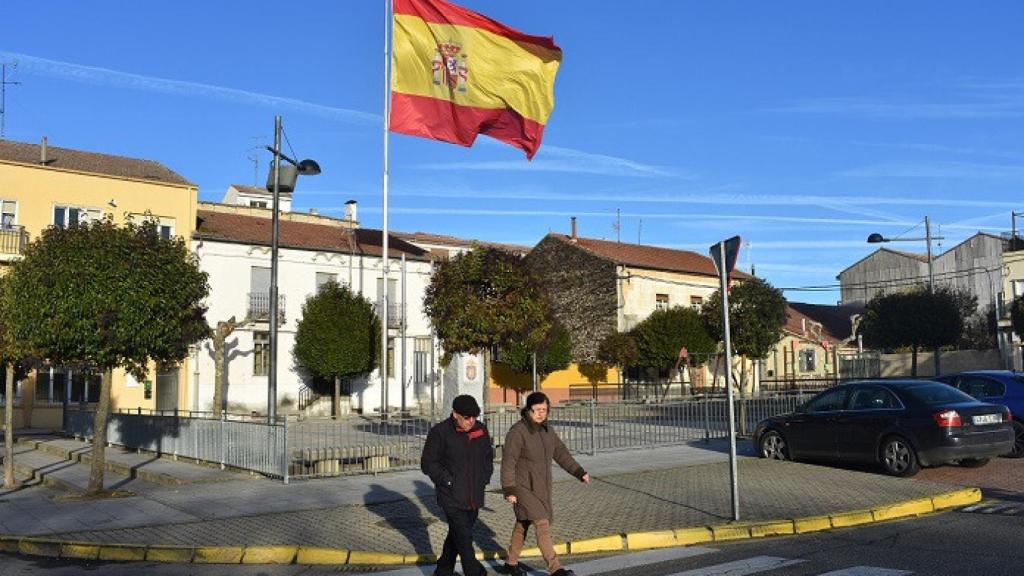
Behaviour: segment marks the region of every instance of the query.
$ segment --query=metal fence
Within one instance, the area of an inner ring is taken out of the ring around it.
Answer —
[[[170,414],[129,412],[111,415],[107,442],[131,448],[197,459],[285,479],[362,474],[416,468],[432,421],[428,418],[390,416],[386,418],[356,415],[330,420],[285,421],[272,425],[243,416],[219,419]],[[572,453],[588,453],[680,444],[696,440],[728,438],[728,403],[724,397],[700,396],[683,400],[661,401],[570,402],[553,406],[548,419]],[[736,400],[737,432],[742,435],[750,434],[758,421],[775,414],[789,412],[810,396],[803,394],[782,394]],[[517,409],[487,412],[485,420],[499,453],[508,430],[521,419]],[[66,433],[86,438],[92,437],[93,411],[70,411],[66,426]]]

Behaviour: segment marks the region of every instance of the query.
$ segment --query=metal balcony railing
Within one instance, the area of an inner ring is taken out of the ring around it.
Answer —
[[[7,255],[22,255],[28,242],[28,235],[23,226],[12,226],[8,227],[0,228],[0,254]]]
[[[405,322],[405,307],[403,304],[393,303],[389,303],[387,308],[388,312],[388,316],[387,320],[389,328],[401,328]],[[378,301],[379,302],[374,303],[374,311],[379,318],[382,314],[382,303]]]
[[[248,296],[247,319],[251,321],[261,322],[268,322],[270,318],[270,305],[271,301],[269,292],[250,292]],[[285,296],[282,294],[278,294],[278,322],[283,324],[286,318],[285,313]]]

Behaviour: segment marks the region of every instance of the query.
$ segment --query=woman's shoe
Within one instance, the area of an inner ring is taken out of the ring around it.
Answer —
[[[550,575],[551,576],[577,576],[572,570],[568,570],[564,568],[561,568]]]

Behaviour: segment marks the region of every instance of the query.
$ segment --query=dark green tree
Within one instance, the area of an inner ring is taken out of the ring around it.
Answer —
[[[612,332],[605,337],[599,345],[597,353],[597,360],[603,364],[616,367],[619,372],[619,381],[622,382],[622,373],[626,368],[638,365],[639,355],[639,349],[634,334],[627,332]]]
[[[353,292],[347,287],[332,281],[321,286],[318,293],[308,298],[302,308],[302,317],[297,326],[293,353],[297,362],[317,376],[334,382],[332,409],[335,417],[340,415],[341,384],[343,380],[372,371],[376,365],[379,352],[380,323],[369,300]]]
[[[10,296],[7,291],[9,284],[4,277],[0,277],[0,369],[4,370],[5,387],[4,392],[4,436],[5,442],[3,458],[4,467],[3,478],[3,485],[5,489],[13,489],[17,487],[14,476],[14,429],[13,414],[15,383],[27,377],[27,370],[32,362],[30,353],[19,346],[17,342],[10,338],[9,330],[3,320],[4,316],[2,309],[10,305]]]
[[[912,353],[911,375],[917,377],[917,352],[920,347],[931,348],[955,344],[959,339],[963,331],[964,320],[962,316],[963,307],[959,304],[954,293],[948,290],[937,290],[933,295],[923,288],[906,291],[878,295],[867,304],[861,326],[865,344],[870,347],[886,350],[909,347]]]
[[[490,372],[491,350],[518,345],[533,351],[545,338],[550,330],[549,309],[536,273],[530,269],[520,257],[494,247],[479,247],[437,265],[423,300],[425,311],[445,352],[441,362],[446,365],[455,354],[485,352],[485,393]]]
[[[1020,339],[1024,339],[1024,297],[1018,297],[1012,302],[1010,309],[1011,325],[1014,332]]]
[[[666,310],[657,310],[634,328],[631,334],[635,340],[638,353],[636,361],[639,365],[656,369],[660,372],[673,369],[678,362],[680,349],[686,347],[692,361],[701,358],[705,358],[715,350],[716,344],[707,331],[698,312],[690,308],[682,307],[673,307]]]
[[[517,341],[500,348],[499,355],[500,361],[514,371],[521,373],[532,373],[533,367],[533,356],[536,352],[536,367],[539,379],[543,379],[547,374],[567,368],[572,363],[572,340],[566,329],[556,322],[551,322],[551,329],[544,339],[533,349],[529,348],[523,341]]]
[[[112,370],[122,367],[140,380],[145,379],[150,363],[169,367],[186,358],[189,346],[209,336],[203,302],[208,294],[207,275],[201,271],[183,239],[162,239],[152,221],[117,227],[109,217],[90,224],[48,228],[26,248],[23,259],[13,264],[8,277],[9,305],[2,308],[3,320],[13,340],[52,363],[73,366],[78,370],[101,375],[100,396],[95,415],[91,470],[88,491],[94,494],[103,490],[107,422],[110,409]]]

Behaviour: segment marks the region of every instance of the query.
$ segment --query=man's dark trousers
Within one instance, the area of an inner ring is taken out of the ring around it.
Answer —
[[[451,576],[454,572],[456,556],[460,556],[464,576],[482,576],[486,573],[482,564],[476,559],[472,539],[472,530],[478,516],[478,509],[464,509],[452,507],[443,507],[448,524],[448,533],[443,545],[442,553],[437,562],[436,576]]]

